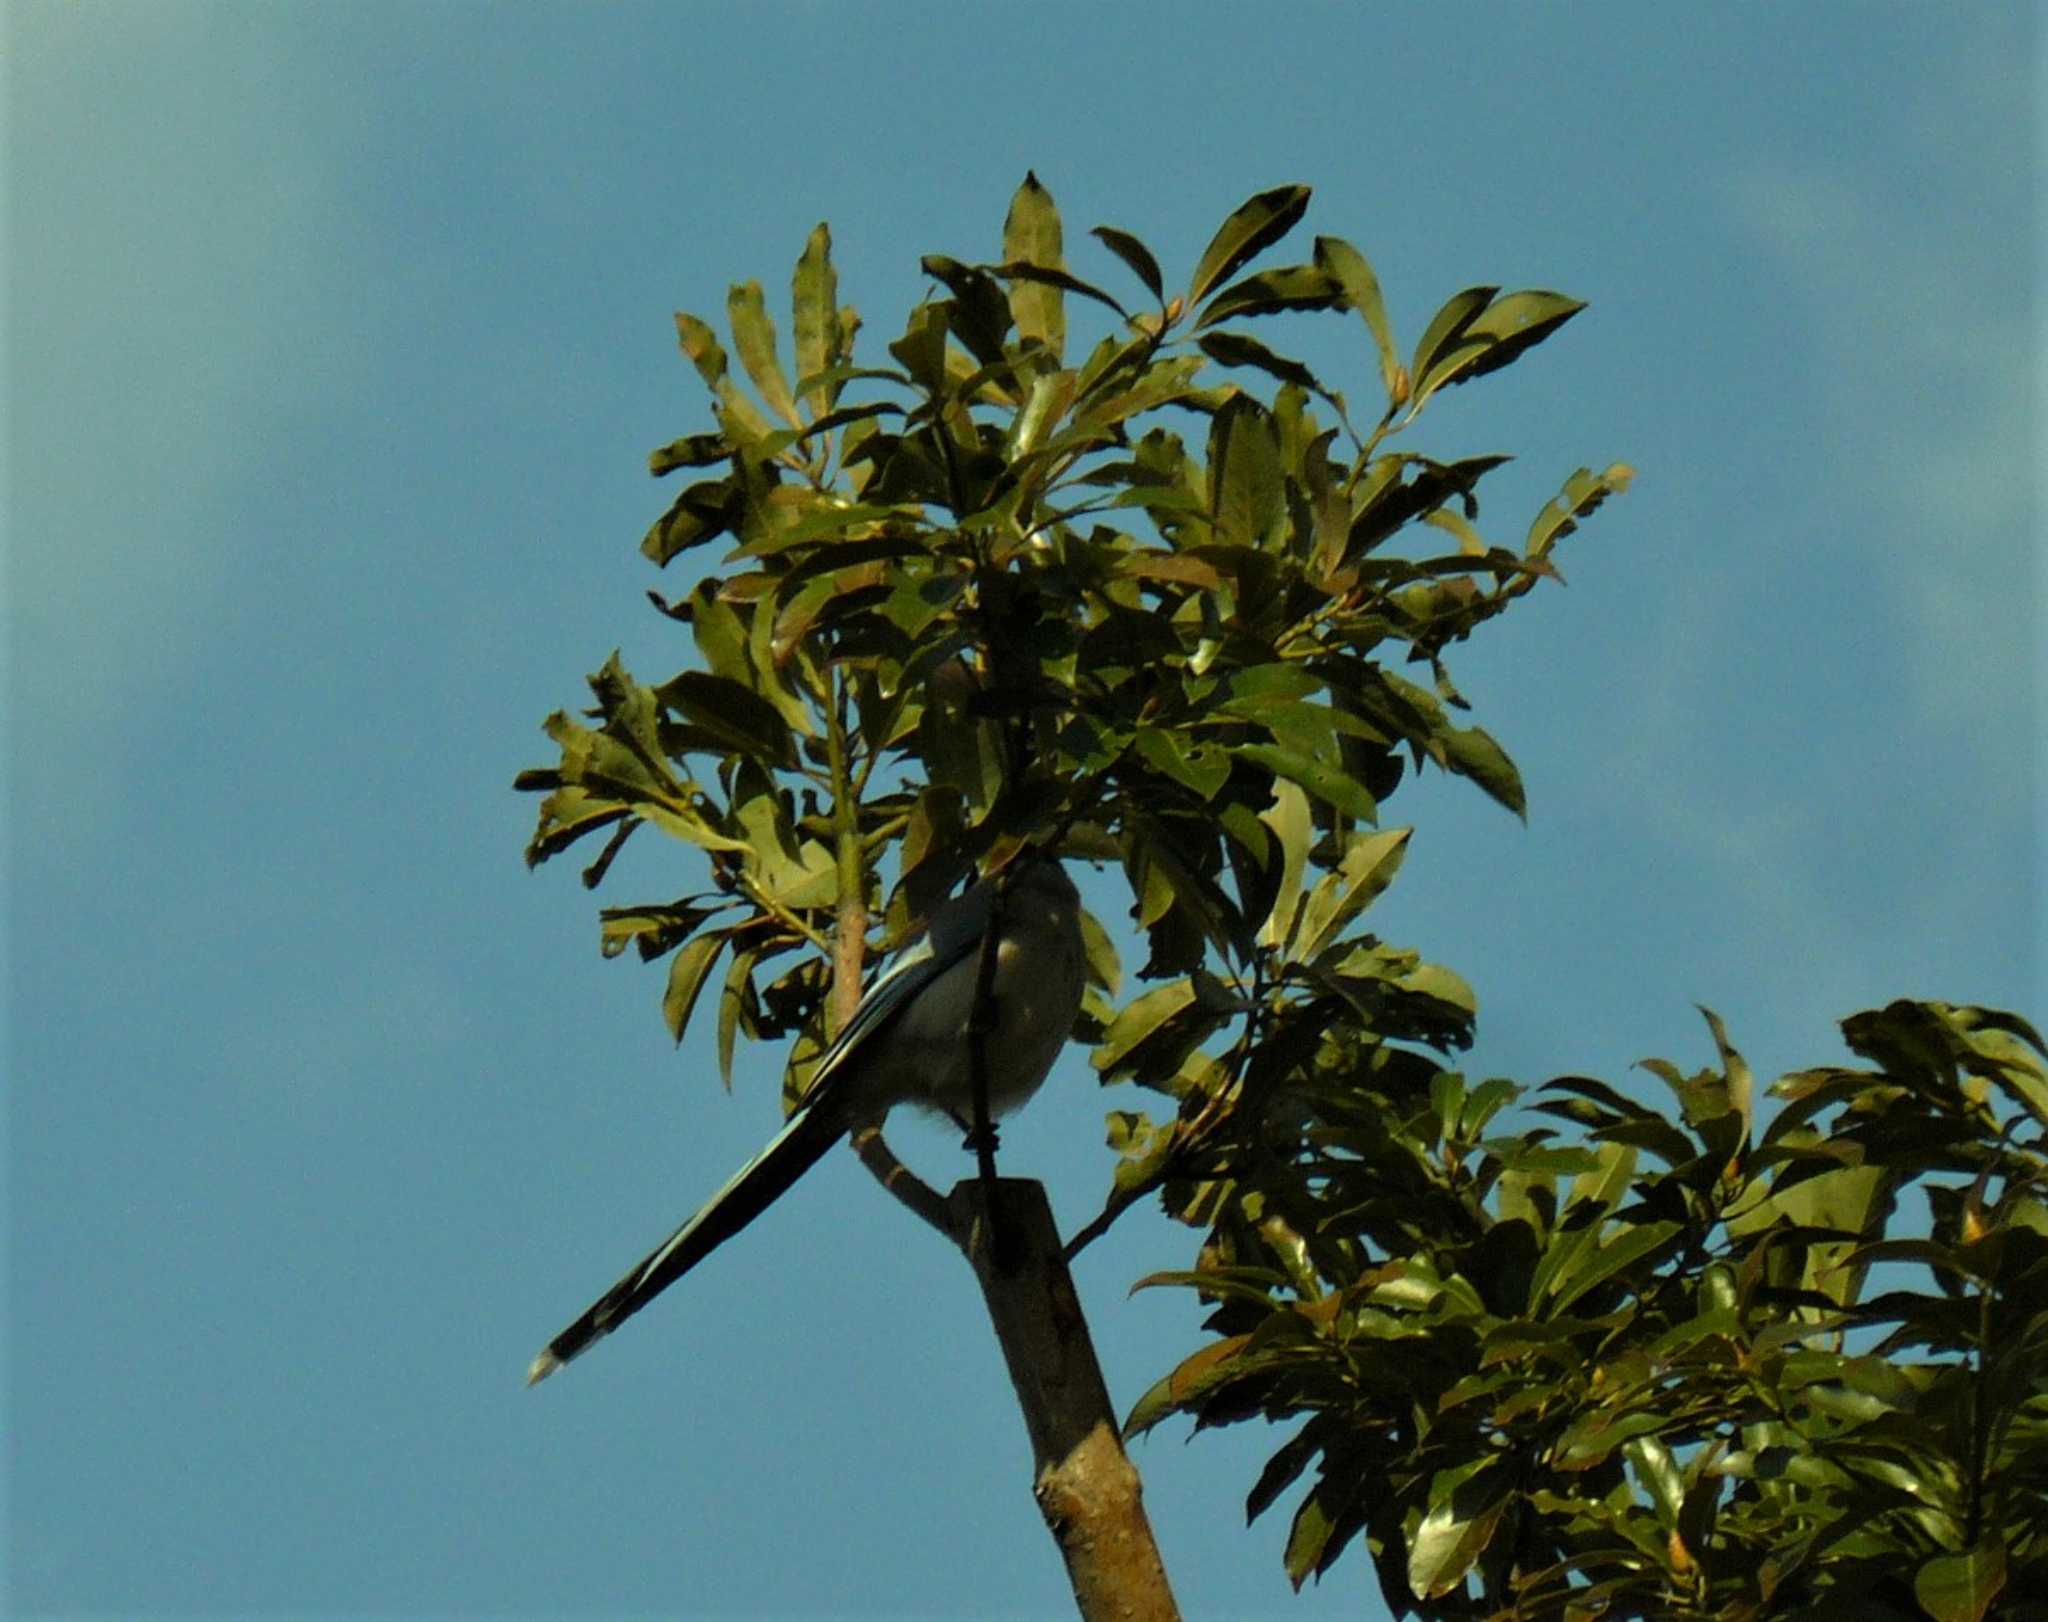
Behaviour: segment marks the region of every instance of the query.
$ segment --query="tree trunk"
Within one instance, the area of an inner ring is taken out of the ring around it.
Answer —
[[[1179,1615],[1143,1508],[1141,1479],[1121,1446],[1120,1434],[1042,1186],[1033,1180],[972,1178],[956,1185],[947,1201],[949,1216],[980,1281],[1026,1423],[1033,1452],[1034,1494],[1065,1561],[1084,1622],[1178,1622]]]

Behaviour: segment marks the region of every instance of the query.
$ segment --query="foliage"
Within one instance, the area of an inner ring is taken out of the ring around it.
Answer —
[[[1143,285],[1140,309],[1070,273],[1052,197],[1029,176],[1011,202],[996,263],[924,258],[933,286],[879,366],[856,360],[857,312],[841,304],[825,225],[812,232],[791,278],[791,346],[781,345],[757,283],[730,290],[731,355],[703,320],[677,316],[681,347],[709,389],[716,426],[653,452],[651,470],[690,478],[641,547],[659,565],[724,540],[722,569],[657,607],[689,631],[700,664],[648,686],[612,658],[590,681],[595,708],[547,720],[560,762],[517,781],[545,795],[527,860],[539,863],[600,830],[609,836],[584,876],[594,887],[631,834],[650,824],[708,854],[714,890],[603,910],[603,949],[671,962],[663,1013],[678,1040],[719,969],[718,1046],[727,1075],[736,1041],[802,1032],[812,1052],[825,966],[817,953],[846,907],[864,908],[885,854],[900,864],[886,943],[975,860],[987,865],[1027,839],[1122,862],[1151,948],[1147,976],[1181,978],[1114,1024],[1110,1075],[1134,1074],[1179,1099],[1184,1121],[1231,1110],[1220,1072],[1188,1040],[1231,1001],[1204,966],[1212,948],[1239,979],[1258,962],[1351,1006],[1391,1011],[1393,1033],[1458,1035],[1470,998],[1454,978],[1344,933],[1400,861],[1401,836],[1365,831],[1411,760],[1463,775],[1519,814],[1523,789],[1509,758],[1483,729],[1461,723],[1443,652],[1550,575],[1555,546],[1629,476],[1627,468],[1575,472],[1514,549],[1481,538],[1477,486],[1505,457],[1440,461],[1393,444],[1434,394],[1512,363],[1582,308],[1559,294],[1468,288],[1443,305],[1403,364],[1368,261],[1341,239],[1318,237],[1309,261],[1241,274],[1302,219],[1309,189],[1286,185],[1251,198],[1224,221],[1178,295],[1144,243],[1109,226],[1093,234]],[[1344,396],[1250,330],[1289,311],[1344,311],[1360,317],[1386,403],[1366,433],[1353,430]],[[1069,343],[1069,309],[1079,300],[1121,323],[1086,348]],[[1155,1166],[1169,1139],[1132,1119],[1119,1128]],[[1404,529],[1442,547],[1409,557],[1392,544]],[[1097,940],[1101,979],[1116,979],[1106,941]],[[1427,686],[1392,664],[1425,665]]]
[[[1504,1082],[1466,1091],[1432,1056],[1469,1044],[1474,1001],[1458,977],[1360,927],[1405,857],[1409,830],[1379,826],[1382,804],[1426,761],[1522,813],[1523,786],[1504,749],[1465,716],[1445,655],[1555,572],[1554,551],[1631,473],[1578,469],[1511,547],[1481,532],[1479,487],[1507,458],[1433,459],[1403,438],[1435,395],[1513,364],[1583,308],[1560,293],[1469,287],[1443,303],[1404,359],[1366,256],[1325,235],[1301,262],[1254,268],[1304,217],[1308,188],[1284,185],[1249,199],[1223,222],[1178,293],[1143,242],[1109,226],[1092,234],[1143,290],[1129,302],[1071,272],[1051,196],[1030,176],[1012,199],[996,261],[922,260],[933,285],[879,363],[854,352],[860,317],[841,302],[825,225],[813,231],[794,270],[787,346],[752,281],[730,290],[730,352],[705,321],[679,314],[679,343],[709,391],[714,425],[653,452],[651,471],[686,480],[641,547],[661,567],[722,542],[717,569],[655,607],[687,632],[694,659],[650,685],[613,656],[590,681],[594,707],[548,718],[558,761],[517,781],[544,796],[527,860],[538,864],[602,832],[584,880],[596,887],[632,835],[648,825],[704,853],[710,888],[601,910],[602,950],[669,963],[662,1014],[678,1041],[715,980],[718,1049],[727,1076],[738,1042],[797,1034],[792,1090],[820,1045],[830,944],[862,941],[886,864],[897,869],[878,944],[891,945],[970,864],[993,867],[1026,842],[1121,864],[1147,946],[1146,990],[1119,1008],[1116,955],[1096,931],[1097,989],[1083,1018],[1101,1076],[1160,1094],[1162,1118],[1124,1108],[1109,1119],[1120,1162],[1102,1214],[1075,1246],[1147,1195],[1207,1234],[1195,1283],[1219,1300],[1220,1341],[1138,1411],[1140,1425],[1182,1408],[1204,1420],[1318,1410],[1254,1494],[1255,1510],[1321,1457],[1290,1557],[1297,1575],[1324,1567],[1362,1526],[1385,1551],[1422,1532],[1424,1590],[1498,1552],[1497,1462],[1468,1451],[1449,1486],[1404,1480],[1395,1520],[1369,1515],[1355,1464],[1389,1460],[1418,1422],[1360,1418],[1352,1352],[1383,1321],[1429,1326],[1486,1279],[1532,1267],[1548,1246],[1593,1245],[1597,1264],[1551,1284],[1541,1334],[1666,1255],[1681,1230],[1602,1246],[1628,1175],[1622,1137],[1596,1151],[1529,1143],[1467,1176],[1484,1120],[1512,1095]],[[1261,334],[1315,311],[1357,321],[1379,399],[1360,425],[1345,394]],[[1578,1173],[1561,1218],[1548,1189],[1560,1170]],[[1299,1386],[1267,1358],[1295,1355]]]
[[[1676,1122],[1589,1077],[1552,1081],[1534,1107],[1579,1129],[1579,1142],[1487,1132],[1518,1089],[1421,1063],[1376,1067],[1373,1042],[1340,1036],[1325,1063],[1339,1085],[1298,1088],[1294,1131],[1263,1166],[1259,1196],[1214,1235],[1198,1271],[1154,1280],[1192,1285],[1215,1303],[1214,1340],[1138,1403],[1133,1430],[1182,1412],[1206,1426],[1257,1417],[1301,1422],[1250,1492],[1253,1517],[1313,1467],[1314,1479],[1294,1518],[1286,1558],[1297,1583],[1363,1536],[1391,1607],[1423,1616],[1976,1618],[2043,1614],[2048,1574],[2048,1080],[2038,1033],[2011,1014],[1900,1001],[1843,1022],[1847,1042],[1869,1067],[1802,1070],[1770,1089],[1785,1106],[1759,1127],[1748,1068],[1710,1012],[1720,1065],[1688,1076],[1662,1060],[1644,1062],[1676,1095]]]

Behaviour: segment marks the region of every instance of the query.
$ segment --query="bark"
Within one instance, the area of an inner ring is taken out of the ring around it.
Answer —
[[[1065,1561],[1083,1622],[1178,1622],[1179,1615],[1142,1503],[1142,1482],[1121,1445],[1120,1433],[1043,1188],[1035,1180],[974,1178],[957,1184],[946,1202],[953,1232],[975,1269],[1024,1415],[1033,1455],[1035,1497]]]

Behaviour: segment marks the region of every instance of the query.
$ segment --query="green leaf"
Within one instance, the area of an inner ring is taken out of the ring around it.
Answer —
[[[1157,771],[1187,787],[1205,802],[1211,800],[1229,778],[1231,768],[1229,754],[1222,748],[1192,743],[1179,733],[1155,727],[1141,726],[1135,734],[1135,746],[1138,754]]]
[[[1411,412],[1421,404],[1421,381],[1462,338],[1465,328],[1491,301],[1498,291],[1498,286],[1482,285],[1464,289],[1445,302],[1432,318],[1418,342],[1410,367],[1411,378],[1415,380],[1416,395],[1411,404]]]
[[[1033,173],[1029,172],[1013,197],[1004,227],[1003,258],[1010,265],[1022,263],[1053,270],[1064,270],[1060,219],[1050,194]],[[1008,289],[1012,316],[1020,336],[1043,343],[1056,361],[1063,355],[1066,331],[1062,290],[1056,285],[1021,278]]]
[[[1294,933],[1294,917],[1301,904],[1301,874],[1308,861],[1309,846],[1315,841],[1315,825],[1309,814],[1308,797],[1298,785],[1282,777],[1273,784],[1273,800],[1258,817],[1280,843],[1280,875],[1273,891],[1272,903],[1259,927],[1258,942],[1260,946],[1277,946]]]
[[[665,565],[678,554],[733,531],[739,521],[739,489],[731,478],[699,481],[685,488],[667,511],[648,531],[639,550],[656,565]]]
[[[1555,1298],[1549,1303],[1552,1314],[1563,1314],[1581,1297],[1626,1268],[1663,1247],[1684,1228],[1682,1222],[1668,1221],[1649,1223],[1623,1230],[1612,1241],[1574,1256],[1572,1265],[1557,1270]]]
[[[1283,1555],[1283,1566],[1294,1588],[1299,1590],[1308,1577],[1326,1568],[1326,1562],[1335,1551],[1330,1545],[1338,1530],[1338,1519],[1333,1504],[1340,1502],[1338,1486],[1326,1476],[1305,1498],[1292,1520]]]
[[[1675,1528],[1685,1497],[1683,1472],[1671,1450],[1662,1440],[1652,1434],[1632,1438],[1624,1444],[1623,1451],[1656,1507],[1661,1524],[1668,1530]]]
[[[728,943],[728,936],[722,931],[696,937],[681,947],[672,958],[662,1006],[664,1020],[673,1039],[680,1044],[701,991],[718,957]]]
[[[1242,394],[1234,396],[1214,415],[1208,444],[1209,502],[1220,536],[1236,545],[1258,547],[1272,543],[1285,516],[1278,443],[1271,416],[1256,400]]]
[[[1059,423],[1071,406],[1076,388],[1076,374],[1066,369],[1040,374],[1032,380],[1024,402],[1014,418],[1004,444],[1005,456],[1013,462],[1040,447],[1048,431]]]
[[[1448,508],[1439,508],[1423,515],[1424,522],[1453,536],[1457,541],[1463,554],[1474,557],[1484,557],[1490,549],[1476,530],[1462,515]]]
[[[1465,328],[1463,340],[1484,342],[1485,349],[1474,361],[1459,368],[1456,374],[1432,380],[1431,388],[1464,382],[1503,368],[1540,343],[1586,307],[1585,302],[1543,290],[1522,290],[1499,298]]]
[[[1446,764],[1453,770],[1466,777],[1508,810],[1526,821],[1526,796],[1518,770],[1509,756],[1489,733],[1479,727],[1461,728],[1447,726],[1438,734],[1443,746]]]
[[[1504,1509],[1515,1500],[1508,1481],[1491,1468],[1496,1460],[1486,1457],[1435,1474],[1431,1479],[1427,1509],[1409,1542],[1408,1583],[1417,1599],[1437,1599],[1459,1586],[1492,1539]]]
[[[1304,364],[1278,354],[1248,335],[1232,332],[1205,332],[1197,341],[1200,348],[1220,364],[1228,368],[1254,367],[1282,380],[1328,398],[1328,393]]]
[[[1155,257],[1141,240],[1130,234],[1109,226],[1097,226],[1090,232],[1107,247],[1134,272],[1156,301],[1164,304],[1163,275]]]
[[[775,334],[758,281],[735,284],[729,289],[727,305],[728,318],[743,366],[766,403],[796,429],[803,426],[777,355]]]
[[[1091,1056],[1091,1063],[1100,1074],[1109,1075],[1122,1066],[1136,1048],[1174,1017],[1195,1003],[1197,994],[1192,978],[1183,978],[1143,994],[1120,1012]]]
[[[744,684],[709,672],[685,671],[655,690],[662,701],[703,730],[711,743],[724,750],[751,755],[769,765],[791,770],[797,763],[795,742],[790,728],[777,708]]]
[[[1525,547],[1527,555],[1533,558],[1546,558],[1558,542],[1576,530],[1578,520],[1591,514],[1610,495],[1625,491],[1633,480],[1634,470],[1625,464],[1616,463],[1598,475],[1582,467],[1568,479],[1560,496],[1545,506],[1532,524]]]
[[[1031,282],[1084,296],[1107,307],[1126,320],[1130,318],[1122,304],[1107,292],[1059,268],[1034,264],[1028,261],[1011,261],[996,267],[995,274],[1005,279]]]
[[[1372,903],[1391,883],[1403,861],[1413,829],[1399,828],[1374,833],[1354,841],[1335,870],[1320,880],[1303,903],[1287,955],[1294,961],[1310,961],[1327,948],[1348,922]]]
[[[1925,1562],[1914,1576],[1914,1595],[1934,1622],[1981,1622],[2005,1585],[2007,1557],[2004,1540],[1995,1532],[1986,1534],[1970,1551],[1938,1556]]]
[[[1196,306],[1244,263],[1289,232],[1305,212],[1311,193],[1309,187],[1297,184],[1276,188],[1253,196],[1232,213],[1215,234],[1197,264],[1187,295],[1188,307]]]
[[[1732,1045],[1723,1022],[1717,1013],[1703,1005],[1696,1005],[1707,1023],[1723,1064],[1723,1076],[1728,1107],[1741,1117],[1744,1129],[1743,1138],[1747,1143],[1753,1108],[1753,1077],[1746,1060]]]
[[[1198,330],[1231,318],[1332,308],[1343,302],[1343,287],[1331,274],[1311,264],[1283,267],[1249,276],[1218,293],[1202,311],[1195,325]]]
[[[839,363],[842,340],[837,302],[837,280],[831,257],[830,226],[822,222],[813,229],[792,276],[792,312],[796,369],[800,379],[817,377]],[[804,390],[805,398],[814,419],[832,411],[840,391],[839,383],[819,382]]]
[[[668,952],[694,932],[712,913],[701,906],[678,903],[605,908],[600,910],[601,952],[607,959],[619,955],[629,944],[637,946],[643,961],[650,961]]]
[[[1315,242],[1313,263],[1335,279],[1342,288],[1347,305],[1362,315],[1377,348],[1383,383],[1391,405],[1401,404],[1408,392],[1408,383],[1401,370],[1376,275],[1363,254],[1342,239],[1319,236]]]
[[[1199,1399],[1201,1393],[1234,1374],[1233,1362],[1251,1339],[1247,1334],[1211,1343],[1194,1353],[1142,1395],[1124,1422],[1123,1435],[1127,1440],[1138,1436],[1174,1413],[1182,1411]]]
[[[650,453],[649,466],[651,475],[660,477],[679,468],[712,465],[728,461],[733,449],[722,433],[702,433],[684,437]]]
[[[719,1003],[716,1031],[718,1064],[723,1087],[730,1093],[732,1081],[732,1067],[738,1034],[743,1022],[751,1023],[751,1010],[754,999],[752,972],[760,953],[756,950],[736,949],[726,975]]]
[[[928,395],[942,398],[948,391],[946,341],[949,329],[947,306],[942,302],[927,302],[917,306],[910,312],[903,335],[888,345],[889,353],[899,361],[918,387]]]
[[[1613,1209],[1624,1195],[1634,1172],[1636,1157],[1633,1147],[1612,1143],[1603,1143],[1599,1148],[1600,1167],[1596,1172],[1574,1178],[1569,1192],[1563,1203],[1562,1214],[1571,1215],[1578,1212],[1580,1207],[1590,1205],[1592,1214],[1602,1214]]]
[[[772,432],[769,423],[756,406],[739,389],[730,376],[727,358],[712,329],[697,317],[678,311],[674,318],[680,345],[721,408],[721,425],[730,435],[736,431],[749,441],[757,441]]]
[[[1365,787],[1344,771],[1277,745],[1249,744],[1238,748],[1238,758],[1297,784],[1346,815],[1370,823],[1377,818],[1377,803]]]
[[[1186,399],[1198,393],[1193,379],[1205,363],[1200,355],[1179,354],[1165,357],[1149,365],[1124,387],[1108,390],[1083,401],[1076,414],[1077,422],[1090,427],[1107,428],[1166,404]]]

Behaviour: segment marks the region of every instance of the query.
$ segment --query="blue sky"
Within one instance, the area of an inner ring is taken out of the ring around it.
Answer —
[[[653,971],[598,960],[594,908],[572,868],[521,871],[533,807],[509,782],[549,754],[537,726],[615,646],[650,676],[683,661],[635,545],[667,498],[644,453],[707,421],[670,312],[720,313],[729,281],[778,286],[819,218],[877,346],[920,293],[919,254],[993,257],[1006,199],[1029,167],[1054,191],[1079,273],[1116,277],[1086,226],[1136,230],[1183,279],[1214,223],[1252,191],[1298,179],[1317,188],[1308,224],[1370,254],[1405,345],[1445,295],[1474,282],[1563,288],[1592,309],[1514,369],[1432,403],[1415,443],[1441,455],[1513,450],[1486,508],[1513,535],[1574,467],[1629,461],[1638,482],[1566,546],[1568,589],[1540,592],[1453,666],[1530,786],[1527,828],[1460,785],[1427,778],[1388,807],[1419,832],[1375,927],[1466,974],[1482,1003],[1470,1074],[1626,1076],[1646,1053],[1705,1063],[1704,1001],[1764,1073],[1837,1058],[1836,1018],[1901,994],[1989,1002],[2043,1017],[2039,13],[2029,6],[1565,7],[10,5],[6,28],[6,1590],[15,1614],[1070,1615],[1063,1579],[1028,1494],[1027,1446],[973,1287],[959,1261],[837,1156],[745,1237],[573,1372],[526,1392],[531,1353],[772,1130],[780,1054],[750,1054],[728,1099],[696,1041],[670,1048]],[[1277,1563],[1286,1510],[1243,1530],[1242,1497],[1278,1435],[1167,1430],[1135,1450],[1167,1562],[1190,1617],[1383,1615],[1362,1560],[1292,1599]],[[1189,1236],[1142,1212],[1082,1258],[1077,1277],[1120,1406],[1197,1342],[1195,1303],[1127,1283],[1188,1259]],[[1078,1048],[1006,1139],[1006,1169],[1044,1178],[1067,1227],[1093,1212],[1109,1175],[1098,1092]],[[1355,328],[1306,323],[1300,340],[1325,376],[1370,391],[1373,361]],[[690,853],[634,851],[615,900],[689,888]],[[911,1132],[907,1152],[943,1184],[960,1163],[949,1133]]]

